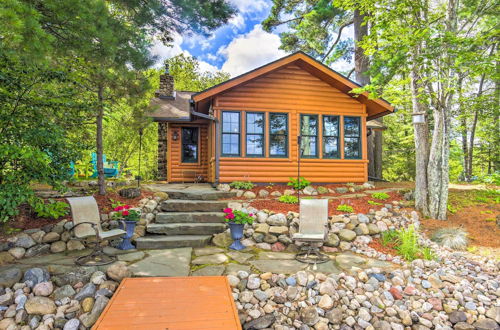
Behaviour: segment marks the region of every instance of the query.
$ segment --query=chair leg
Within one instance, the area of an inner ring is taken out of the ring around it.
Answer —
[[[95,243],[95,244],[91,253],[87,255],[76,258],[75,261],[76,264],[82,266],[97,266],[106,265],[112,263],[116,261],[116,256],[109,255],[104,252],[99,239]]]
[[[314,244],[307,244],[306,246],[302,248],[300,252],[296,255],[295,259],[300,262],[312,264],[324,263],[330,261],[330,257],[329,256],[325,254],[320,252],[319,247],[315,246],[312,245]]]

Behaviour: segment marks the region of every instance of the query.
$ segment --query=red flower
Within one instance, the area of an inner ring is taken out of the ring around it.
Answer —
[[[230,208],[226,208],[222,211],[225,213],[232,213],[232,209]]]
[[[122,212],[123,217],[124,216],[128,216],[129,215],[129,211],[126,210]]]
[[[233,213],[229,213],[226,215],[226,219],[234,219],[234,217],[235,217]]]
[[[252,217],[253,217],[253,213],[249,213],[249,216]]]
[[[124,209],[129,209],[132,207],[129,205],[124,205],[124,207],[123,205]]]
[[[123,210],[123,206],[119,206],[115,208],[114,211],[119,211]]]

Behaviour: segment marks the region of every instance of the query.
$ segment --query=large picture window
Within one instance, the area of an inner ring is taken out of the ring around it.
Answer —
[[[198,163],[198,127],[182,127],[182,163]]]
[[[359,117],[344,117],[344,158],[349,159],[361,159],[361,122]]]
[[[288,157],[288,115],[281,113],[269,113],[269,157]]]
[[[239,112],[235,112],[224,111],[222,114],[222,156],[240,156],[240,122],[241,120]]]
[[[314,158],[318,158],[318,142],[317,144],[318,136],[318,115],[301,115],[301,145],[300,145],[302,157]]]
[[[323,158],[335,159],[340,158],[339,145],[339,116],[323,116]]]
[[[265,117],[264,113],[256,113],[246,112],[246,156],[264,156],[264,146],[265,140],[264,136],[265,128]]]

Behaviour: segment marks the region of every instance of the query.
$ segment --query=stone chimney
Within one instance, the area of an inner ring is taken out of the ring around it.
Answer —
[[[160,82],[159,89],[155,92],[155,96],[160,98],[171,99],[175,98],[174,84],[174,80],[173,76],[171,76],[169,72],[169,68],[168,64],[165,64],[165,71],[164,73],[160,75]]]

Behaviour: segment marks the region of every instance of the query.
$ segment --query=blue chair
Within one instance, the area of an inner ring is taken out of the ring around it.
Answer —
[[[119,176],[119,161],[107,161],[106,159],[106,155],[103,154],[103,156],[104,174],[106,178],[118,178]],[[92,153],[92,161],[91,161],[93,165],[94,171],[91,177],[92,178],[96,178],[98,177],[97,164],[97,155],[96,153]]]

